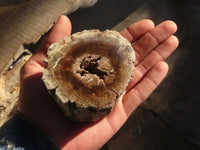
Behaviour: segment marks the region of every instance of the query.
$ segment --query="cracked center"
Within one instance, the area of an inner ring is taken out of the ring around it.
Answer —
[[[74,64],[73,69],[75,71],[73,71],[76,75],[77,77],[85,86],[90,88],[96,86],[105,86],[108,84],[113,82],[115,75],[114,67],[113,67],[111,62],[107,57],[98,55],[84,55],[78,58],[77,58]]]
[[[91,56],[84,58],[80,65],[80,68],[83,69],[81,73],[81,76],[85,75],[83,74],[88,74],[88,73],[92,74],[96,74],[100,79],[104,79],[105,76],[109,74],[108,73],[100,68],[97,68],[102,64],[99,64],[100,61],[102,57],[95,58],[91,58],[93,57]]]

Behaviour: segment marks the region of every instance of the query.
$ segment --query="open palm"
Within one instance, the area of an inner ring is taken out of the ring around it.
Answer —
[[[131,42],[136,53],[136,59],[134,75],[132,80],[129,84],[123,96],[120,97],[112,112],[101,120],[95,123],[80,123],[74,122],[66,118],[47,91],[41,79],[43,68],[44,70],[43,60],[47,57],[46,53],[48,48],[52,43],[56,42],[71,33],[71,24],[69,20],[66,16],[61,16],[48,35],[47,35],[38,49],[24,66],[21,70],[21,86],[18,110],[20,112],[37,127],[47,135],[51,137],[61,149],[98,149],[110,139],[120,128],[125,122],[130,115],[152,92],[156,88],[166,75],[168,70],[168,65],[163,61],[178,47],[178,39],[173,35],[177,29],[176,24],[171,21],[166,21],[155,27],[152,21],[148,20],[143,20],[136,23],[123,30],[121,34]]]

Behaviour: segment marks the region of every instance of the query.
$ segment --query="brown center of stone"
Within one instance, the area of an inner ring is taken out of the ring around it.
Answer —
[[[115,76],[114,69],[114,68],[110,60],[106,57],[101,55],[97,55],[93,54],[94,55],[85,54],[76,59],[74,64],[73,67],[73,71],[75,76],[80,79],[80,80],[85,86],[90,88],[94,86],[98,86],[101,85],[106,86],[111,83],[113,82]]]
[[[96,74],[99,78],[104,80],[105,76],[109,74],[105,71],[101,69],[101,64],[98,62],[100,61],[102,57],[94,58],[93,56],[89,56],[89,57],[84,58],[82,62],[81,63],[80,68],[83,69],[81,73],[81,76],[83,76],[83,75],[88,73],[92,74]]]

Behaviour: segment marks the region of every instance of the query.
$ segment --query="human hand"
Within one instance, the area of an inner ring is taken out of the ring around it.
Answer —
[[[112,112],[107,116],[95,123],[80,123],[74,122],[66,118],[50,95],[48,93],[41,78],[43,69],[44,69],[43,60],[47,57],[46,53],[49,46],[53,43],[61,39],[65,36],[70,35],[71,31],[71,24],[68,18],[64,16],[61,16],[51,31],[46,37],[38,49],[28,61],[21,69],[21,85],[18,109],[24,116],[47,135],[53,138],[57,145],[62,149],[98,149],[110,139],[122,126],[133,111],[143,102],[147,99],[147,98],[163,79],[166,75],[168,70],[168,65],[163,61],[178,47],[178,39],[173,35],[177,29],[176,25],[171,21],[166,21],[155,27],[152,21],[148,20],[143,20],[133,24],[120,33],[132,43],[134,42],[133,47],[136,53],[136,59],[134,75],[132,80],[129,84],[123,96],[120,97]]]

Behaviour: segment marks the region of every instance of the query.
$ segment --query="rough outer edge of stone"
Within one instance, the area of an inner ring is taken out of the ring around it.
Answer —
[[[48,70],[49,67],[53,69],[55,65],[50,64],[54,60],[58,60],[55,62],[58,62],[60,58],[61,57],[65,54],[68,48],[63,48],[67,45],[73,44],[80,40],[96,36],[99,34],[107,38],[117,38],[120,45],[124,45],[132,47],[130,42],[128,40],[121,36],[121,34],[116,31],[108,30],[102,32],[98,30],[83,30],[85,31],[75,33],[70,36],[65,37],[61,40],[55,43],[50,46],[47,53],[48,57],[48,59],[44,60],[44,63],[47,68],[43,70],[43,75],[42,80],[44,81],[45,85],[49,92],[54,98],[65,114],[67,116],[74,120],[82,122],[91,122],[99,120],[99,119],[108,114],[112,111],[112,108],[103,109],[101,110],[95,109],[88,107],[79,108],[76,103],[71,100],[65,98],[62,94],[62,89],[58,87],[57,83],[56,82],[53,78],[53,73],[49,71]],[[131,57],[129,54],[130,59],[133,59],[133,70],[134,72],[135,53],[133,49]],[[62,99],[65,99],[65,102],[62,102]],[[128,86],[128,82],[127,85],[125,86]]]

